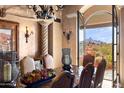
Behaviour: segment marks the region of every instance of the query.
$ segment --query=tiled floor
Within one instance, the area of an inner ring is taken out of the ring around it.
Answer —
[[[106,70],[104,75],[104,79],[110,79],[108,80],[103,80],[103,84],[102,87],[105,88],[112,88],[112,81],[109,80],[112,80],[112,70]]]
[[[102,88],[112,88],[112,81],[104,80],[103,79],[103,83]]]
[[[109,70],[105,70],[104,77],[104,79],[112,80],[112,70],[110,68]]]

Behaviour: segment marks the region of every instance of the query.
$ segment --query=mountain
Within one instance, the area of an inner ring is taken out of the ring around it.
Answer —
[[[0,33],[0,43],[2,43],[6,42],[6,41],[11,39],[11,35],[6,34],[4,33]]]
[[[99,40],[95,40],[90,37],[90,38],[84,40],[86,41],[80,41],[80,44],[83,44],[83,42],[87,44],[87,43],[98,44],[107,44],[107,43]]]

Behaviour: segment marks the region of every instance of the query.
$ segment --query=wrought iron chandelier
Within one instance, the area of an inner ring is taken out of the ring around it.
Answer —
[[[62,10],[63,9],[63,5],[57,5],[54,7],[51,5],[29,5],[29,7],[28,5],[29,9],[33,9],[33,10],[35,14],[37,19],[49,19],[54,18],[55,19],[56,18],[54,14],[55,14],[55,10]]]

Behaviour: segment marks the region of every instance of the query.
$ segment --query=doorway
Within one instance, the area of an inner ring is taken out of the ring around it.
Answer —
[[[94,66],[97,67],[98,64],[100,59],[104,57],[106,59],[107,63],[107,64],[104,76],[103,86],[104,88],[104,83],[106,83],[107,87],[114,87],[115,81],[116,81],[117,73],[119,73],[117,69],[119,68],[118,63],[119,65],[119,32],[118,25],[119,27],[117,20],[117,13],[116,6],[109,6],[111,10],[111,13],[110,11],[102,10],[96,11],[90,15],[88,16],[90,17],[85,17],[85,14],[78,12],[78,66],[81,66],[83,63],[83,56],[88,53],[92,53],[91,54],[96,57],[95,58]]]

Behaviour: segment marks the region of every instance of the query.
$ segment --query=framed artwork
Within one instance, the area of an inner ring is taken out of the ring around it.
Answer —
[[[11,29],[0,29],[0,51],[12,51],[12,36]]]
[[[19,34],[18,30],[19,26],[19,23],[11,21],[4,20],[0,20],[0,51],[6,51],[4,52],[9,51],[17,51],[15,52],[19,53],[18,49],[19,50],[18,46],[19,48],[19,40],[18,42],[19,38]]]

